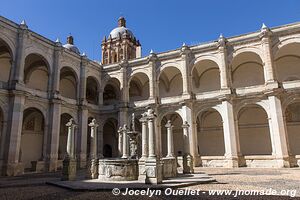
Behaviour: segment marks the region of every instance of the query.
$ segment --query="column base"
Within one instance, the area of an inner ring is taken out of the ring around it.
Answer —
[[[278,168],[290,168],[291,166],[290,162],[290,158],[288,157],[283,158],[275,159],[277,164]]]
[[[162,163],[156,158],[148,158],[145,162],[146,177],[145,182],[147,184],[157,184],[162,183],[162,178],[163,180],[162,173]]]
[[[54,160],[47,161],[46,166],[47,171],[52,172],[56,172],[58,167],[58,160],[56,159],[52,159]]]
[[[176,177],[178,173],[177,170],[177,161],[176,157],[167,157],[162,159],[163,161],[163,177],[165,178]]]
[[[239,166],[239,161],[238,157],[233,157],[231,158],[226,158],[226,163],[224,167],[229,168],[238,168]]]
[[[7,163],[9,164],[4,164],[3,167],[3,175],[8,176],[15,176],[24,174],[24,167],[23,163]]]
[[[62,176],[61,180],[64,181],[72,181],[76,179],[76,173],[77,169],[76,171],[77,161],[74,159],[72,159],[66,158],[63,162]]]
[[[190,174],[194,173],[193,157],[192,156],[188,154],[189,155],[184,155],[183,158],[183,173],[186,174]]]
[[[141,181],[145,181],[146,177],[145,161],[147,158],[141,157],[143,158],[140,158],[138,162],[139,172],[138,180]]]
[[[98,159],[93,159],[89,161],[87,165],[87,178],[93,179],[97,179],[99,174],[98,173],[98,166],[99,162]]]
[[[195,157],[194,155],[194,167],[201,167],[202,166],[202,162],[201,157],[200,155],[196,155]]]

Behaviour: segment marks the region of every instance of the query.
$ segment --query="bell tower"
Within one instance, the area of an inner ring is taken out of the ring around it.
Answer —
[[[110,64],[119,62],[122,60],[128,60],[141,57],[141,46],[140,42],[136,38],[131,31],[131,30],[126,27],[126,21],[124,17],[120,17],[118,20],[118,27],[117,27],[111,31],[108,37],[105,36],[102,41],[102,64]]]

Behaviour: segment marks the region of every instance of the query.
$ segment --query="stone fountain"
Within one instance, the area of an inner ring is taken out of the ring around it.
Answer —
[[[139,175],[138,170],[138,154],[137,150],[138,144],[138,138],[140,134],[135,128],[134,121],[134,113],[132,116],[132,125],[130,130],[126,125],[119,128],[118,133],[123,135],[123,154],[121,158],[99,159],[99,164],[98,179],[106,181],[128,181],[137,180]],[[129,147],[128,145],[129,142]]]

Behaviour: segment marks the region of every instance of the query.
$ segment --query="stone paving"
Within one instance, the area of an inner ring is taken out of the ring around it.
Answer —
[[[199,195],[181,196],[168,196],[164,195],[154,196],[150,199],[234,199],[300,199],[300,168],[284,169],[262,169],[240,168],[236,169],[212,168],[196,168],[196,172],[204,172],[215,178],[218,182],[206,184],[199,184],[187,187],[188,189],[195,190],[199,189],[201,191]],[[126,196],[122,195],[114,196],[111,191],[75,191],[50,185],[46,184],[46,182],[56,181],[60,180],[60,172],[55,173],[33,174],[26,174],[22,176],[14,177],[0,177],[0,200],[29,200],[46,199],[44,200],[73,199],[77,200],[92,199],[143,199],[150,198],[147,196]],[[271,188],[279,191],[283,189],[297,190],[297,197],[279,196],[238,196],[238,198],[234,198],[233,196],[209,196],[207,191],[212,190],[265,190]]]

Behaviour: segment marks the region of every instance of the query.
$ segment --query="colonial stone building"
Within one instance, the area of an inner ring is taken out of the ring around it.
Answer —
[[[149,55],[141,58],[141,44],[126,26],[125,18],[119,18],[118,27],[102,40],[102,63],[92,61],[75,46],[73,37],[69,36],[65,46],[58,40],[54,42],[30,30],[24,21],[20,25],[0,16],[0,167],[3,175],[14,175],[29,171],[54,171],[61,168],[64,155],[66,151],[66,123],[72,117],[78,126],[76,130],[76,153],[79,166],[85,168],[90,140],[88,123],[94,118],[100,124],[98,128],[98,156],[115,157],[122,153],[122,140],[119,140],[118,128],[133,121],[140,128],[139,116],[145,111],[147,106],[151,106],[158,115],[155,122],[156,152],[161,158],[167,155],[166,123],[169,119],[173,125],[173,132],[175,152],[179,160],[185,149],[189,150],[196,166],[231,167],[245,166],[250,167],[299,167],[300,161],[300,22],[270,29],[264,25],[256,32],[228,38],[221,36],[214,41],[192,46],[184,45],[177,49],[157,54],[151,51]],[[135,121],[128,117],[135,113]],[[184,135],[182,125],[188,128]],[[185,138],[189,138],[188,142],[184,142]]]

